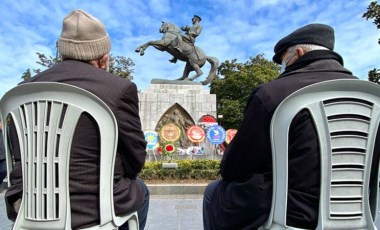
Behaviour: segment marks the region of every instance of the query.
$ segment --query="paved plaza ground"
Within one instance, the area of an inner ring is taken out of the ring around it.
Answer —
[[[202,230],[202,195],[153,195],[151,197],[149,210],[147,224],[145,230]],[[12,222],[7,219],[4,201],[4,195],[5,191],[0,192],[0,230],[10,230],[12,226]],[[376,223],[377,228],[380,229],[380,222],[379,219]]]
[[[151,198],[147,222],[145,230],[199,230],[203,229],[202,224],[202,195],[153,195]],[[4,198],[5,191],[0,192],[0,230],[10,230],[12,227],[12,222],[7,219]]]

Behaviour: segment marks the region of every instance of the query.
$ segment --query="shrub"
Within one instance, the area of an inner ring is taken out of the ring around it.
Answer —
[[[162,162],[146,162],[144,166],[142,171],[140,172],[139,177],[144,180],[154,180],[177,179],[179,180],[184,179],[188,179],[211,180],[216,180],[221,178],[218,174],[220,164],[220,160],[172,160],[171,162],[179,164],[177,169],[162,169]]]

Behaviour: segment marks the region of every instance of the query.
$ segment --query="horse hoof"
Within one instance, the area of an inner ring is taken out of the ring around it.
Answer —
[[[215,79],[213,78],[208,77],[206,80],[202,81],[201,82],[202,85],[207,85],[213,81]]]
[[[202,86],[203,85],[206,85],[210,83],[207,81],[201,81]]]
[[[203,85],[206,85],[210,83],[212,80],[211,79],[207,79],[203,81],[201,81],[202,86]]]

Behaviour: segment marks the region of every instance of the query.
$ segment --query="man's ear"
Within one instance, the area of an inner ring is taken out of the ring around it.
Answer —
[[[109,56],[110,55],[106,54],[102,56],[99,61],[99,68],[104,69],[102,70],[107,70],[109,62]]]
[[[301,48],[297,48],[296,50],[298,58],[299,57],[300,57],[304,55],[305,53],[305,51]]]

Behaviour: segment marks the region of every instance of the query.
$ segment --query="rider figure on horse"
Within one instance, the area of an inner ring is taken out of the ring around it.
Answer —
[[[181,30],[186,31],[184,36],[183,34],[182,37],[182,41],[181,39],[177,39],[177,42],[178,44],[176,48],[181,52],[180,47],[182,47],[181,44],[181,42],[185,42],[193,46],[194,46],[196,37],[198,37],[200,34],[202,30],[202,28],[200,24],[199,23],[201,20],[200,16],[194,15],[192,19],[192,26],[183,26],[182,25]],[[173,57],[173,58],[169,60],[171,62],[176,64],[177,58]]]

